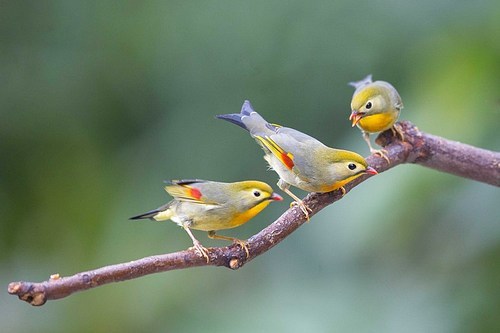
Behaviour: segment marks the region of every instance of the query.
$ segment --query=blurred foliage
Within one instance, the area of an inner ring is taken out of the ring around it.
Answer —
[[[162,190],[162,179],[199,178],[227,181],[258,179],[275,185],[278,176],[266,170],[260,149],[242,130],[212,118],[215,114],[237,112],[246,98],[269,120],[299,129],[333,146],[368,153],[359,131],[351,128],[348,119],[352,88],[346,84],[370,73],[397,86],[406,106],[401,117],[412,121],[425,131],[492,150],[499,150],[500,100],[500,3],[496,1],[349,1],[143,1],[0,1],[0,210],[0,273],[2,285],[18,280],[42,281],[57,272],[63,276],[109,264],[187,248],[191,244],[185,232],[172,223],[132,222],[126,218],[156,207],[170,199]],[[137,332],[230,332],[278,331],[297,332],[500,332],[500,213],[498,188],[415,166],[403,165],[371,179],[334,205],[321,212],[279,246],[238,271],[208,268],[169,272],[92,290],[35,309],[4,292],[0,293],[0,326],[2,332]],[[249,224],[226,233],[245,238],[260,230],[287,208],[288,202],[272,205]],[[224,245],[198,232],[199,239],[207,246]]]

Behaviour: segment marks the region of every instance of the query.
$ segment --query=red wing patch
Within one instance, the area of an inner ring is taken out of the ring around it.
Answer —
[[[201,199],[202,195],[202,194],[198,189],[194,188],[189,188],[189,196],[199,201]]]
[[[292,153],[287,152],[283,149],[274,141],[269,137],[267,137],[255,136],[255,138],[275,156],[289,169],[292,170],[292,169],[295,165],[293,161],[294,157]]]
[[[165,190],[172,196],[177,199],[184,201],[188,201],[195,202],[204,203],[204,197],[200,188],[195,187],[197,184],[192,184],[195,186],[190,186],[174,183],[170,185],[165,186]]]
[[[288,169],[292,170],[294,166],[293,157],[294,156],[290,157],[291,154],[283,152],[281,153],[281,157],[280,159],[282,162]]]

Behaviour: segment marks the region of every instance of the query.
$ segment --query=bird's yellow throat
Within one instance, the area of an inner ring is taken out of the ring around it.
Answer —
[[[370,133],[383,131],[393,126],[393,125],[397,118],[397,112],[386,112],[382,113],[378,113],[373,115],[366,116],[360,119],[358,123],[359,127],[365,131]]]
[[[236,215],[234,219],[230,222],[231,226],[230,228],[236,227],[243,224],[255,216],[259,213],[266,207],[268,206],[271,201],[267,200],[265,200],[260,203],[254,207],[240,214]]]

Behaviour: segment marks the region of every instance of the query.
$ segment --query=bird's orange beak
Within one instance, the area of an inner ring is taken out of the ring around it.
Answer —
[[[270,198],[270,200],[277,201],[281,201],[284,199],[281,196],[275,193],[273,193]]]
[[[375,169],[371,167],[367,167],[366,172],[367,174],[374,175],[378,174],[378,173]]]
[[[356,125],[360,120],[363,116],[364,114],[356,111],[352,111],[351,116],[350,114],[349,120],[352,121],[352,127],[356,126]]]

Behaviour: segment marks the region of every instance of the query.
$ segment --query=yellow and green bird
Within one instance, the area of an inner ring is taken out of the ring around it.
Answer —
[[[249,101],[245,101],[239,114],[231,114],[217,115],[216,117],[233,123],[247,130],[250,134],[262,147],[265,153],[264,157],[271,168],[277,172],[280,178],[278,185],[282,190],[293,198],[308,219],[310,209],[296,196],[288,189],[291,185],[308,192],[328,192],[341,188],[344,194],[343,185],[364,174],[377,174],[376,170],[369,166],[363,157],[356,153],[345,150],[330,148],[314,138],[297,130],[269,123],[254,110]]]
[[[384,131],[388,129],[392,129],[393,133],[397,133],[402,137],[401,129],[395,124],[400,114],[403,104],[400,96],[396,89],[390,84],[384,81],[372,81],[372,75],[368,75],[363,80],[349,83],[355,90],[351,102],[351,113],[349,119],[352,123],[353,128],[356,124],[361,129],[363,136],[369,147],[371,153],[377,154],[388,160],[385,150],[378,150],[373,148],[370,141],[369,134]]]
[[[275,193],[268,184],[258,181],[244,181],[229,183],[193,179],[195,180],[178,180],[168,181],[165,189],[174,199],[168,203],[154,210],[129,218],[133,220],[147,218],[158,221],[171,220],[183,228],[192,239],[195,250],[209,261],[208,251],[192,234],[191,229],[207,231],[210,238],[232,241],[238,244],[245,250],[248,258],[249,252],[245,242],[236,238],[218,235],[214,232],[220,230],[234,228],[247,222],[265,208],[272,201],[279,201],[283,198]]]

